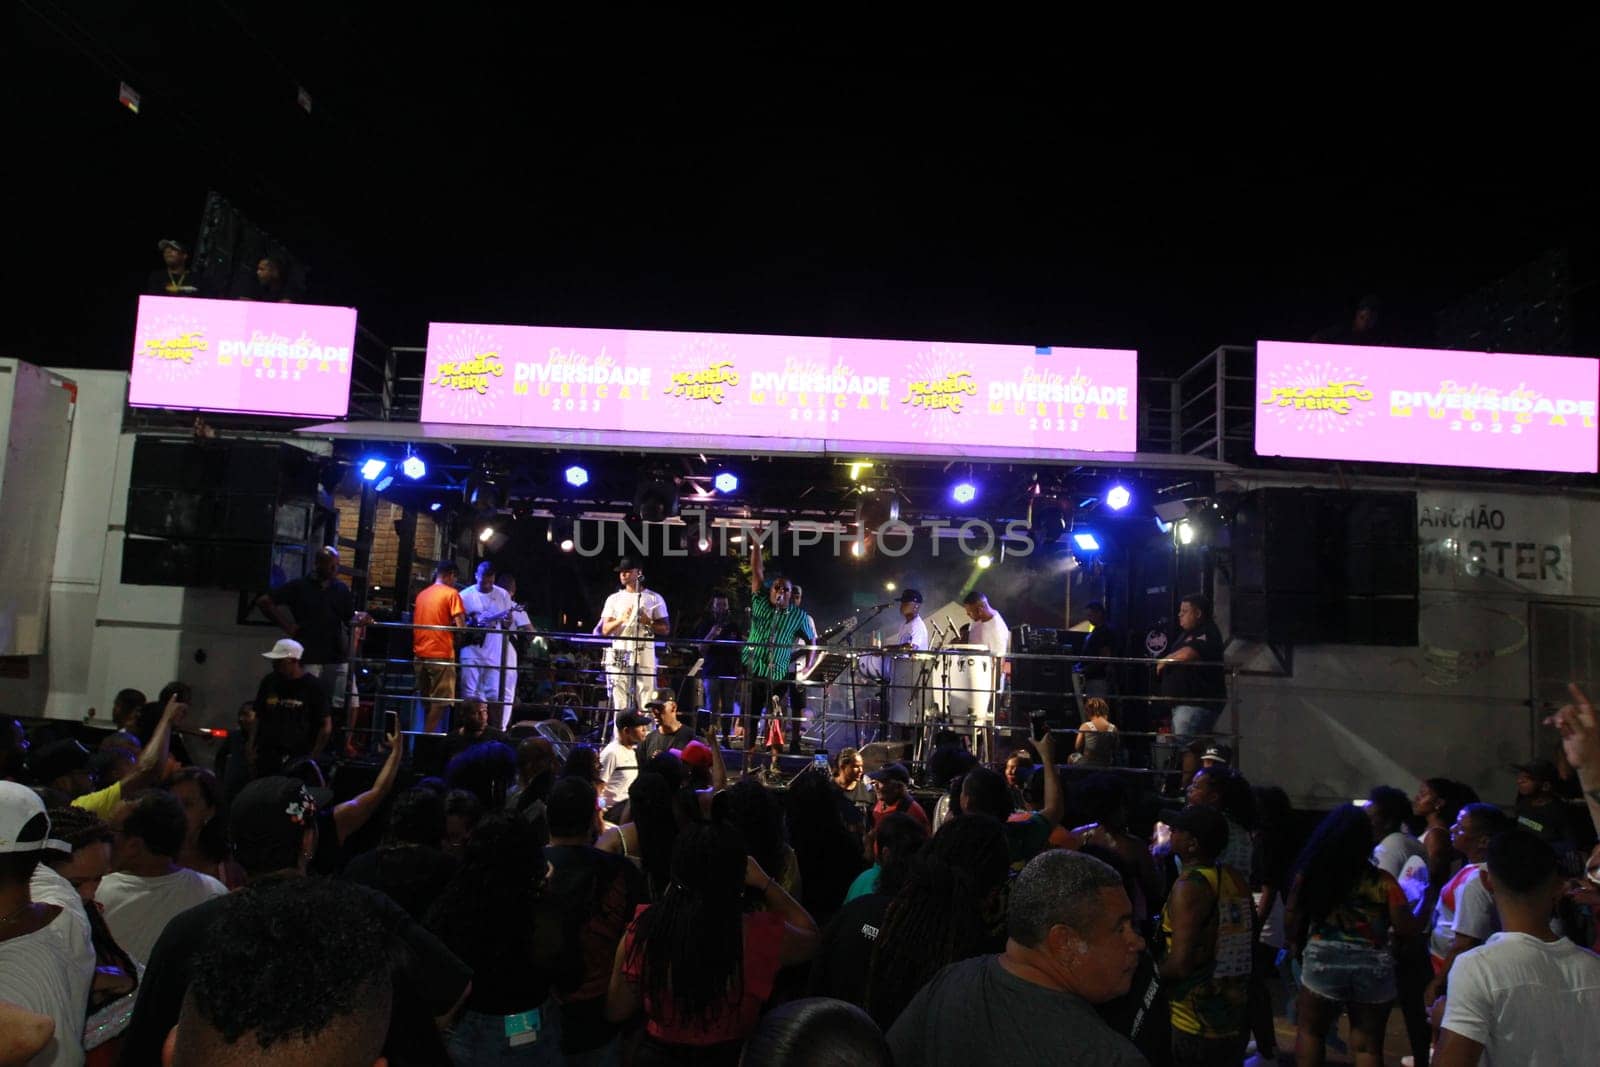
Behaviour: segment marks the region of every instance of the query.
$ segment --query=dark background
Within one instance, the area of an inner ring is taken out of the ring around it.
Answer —
[[[1362,294],[1379,293],[1393,340],[1433,344],[1435,314],[1554,248],[1570,253],[1574,351],[1595,351],[1596,202],[1592,160],[1596,57],[1592,22],[1402,24],[1392,17],[1290,27],[1260,19],[1190,25],[1147,11],[1132,26],[990,18],[973,8],[873,22],[854,12],[758,23],[743,15],[493,12],[465,3],[405,12],[393,4],[24,1],[15,8],[8,118],[13,252],[11,354],[44,364],[126,367],[137,285],[157,265],[157,238],[194,239],[206,191],[214,189],[308,264],[311,300],[358,305],[365,323],[392,344],[421,344],[431,319],[1138,347],[1147,370],[1179,371],[1219,343],[1302,337],[1346,319]],[[143,95],[138,116],[117,105],[119,80]],[[295,104],[299,86],[312,94],[310,115]]]

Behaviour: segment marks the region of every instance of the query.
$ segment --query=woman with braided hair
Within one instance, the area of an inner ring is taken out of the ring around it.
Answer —
[[[944,825],[911,861],[905,882],[887,907],[882,927],[873,945],[862,1006],[886,1032],[919,989],[948,964],[1004,948],[1004,938],[995,939],[984,917],[992,912],[1004,892],[1010,872],[1010,856],[1002,824],[990,816],[974,814],[959,817]]]
[[[811,959],[819,937],[815,922],[784,888],[747,854],[738,831],[722,824],[693,824],[682,829],[674,846],[670,882],[661,900],[640,910],[617,949],[607,1003],[607,1019],[621,1024],[643,1010],[646,1034],[635,1065],[688,1064],[705,1067],[737,1064],[744,1039],[754,1030],[762,1005],[770,997],[780,968]],[[746,913],[740,905],[745,887],[760,891],[767,909]]]

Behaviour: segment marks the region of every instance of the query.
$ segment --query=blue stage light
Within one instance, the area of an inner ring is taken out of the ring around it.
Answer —
[[[961,482],[954,486],[951,492],[951,497],[956,503],[965,505],[973,502],[977,494],[977,489],[975,485],[969,482]]]
[[[1092,532],[1083,531],[1072,534],[1073,540],[1079,550],[1086,552],[1095,552],[1100,550],[1101,544]]]
[[[739,478],[731,472],[724,471],[716,475],[714,479],[714,485],[717,491],[724,494],[730,494],[738,490]]]
[[[1131,502],[1131,492],[1125,487],[1119,484],[1111,488],[1105,496],[1105,502],[1112,511],[1120,511],[1126,508]]]
[[[427,468],[425,462],[419,457],[414,455],[406,457],[401,466],[402,471],[409,479],[418,480],[426,475]]]
[[[363,461],[360,468],[361,476],[368,481],[375,481],[388,468],[388,462],[381,458],[373,457]]]
[[[585,486],[589,481],[589,472],[583,467],[576,464],[567,468],[564,473],[565,480],[571,486],[576,488]]]

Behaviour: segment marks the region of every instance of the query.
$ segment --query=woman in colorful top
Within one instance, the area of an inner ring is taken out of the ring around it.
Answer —
[[[679,1063],[705,1067],[738,1064],[743,1042],[755,1028],[762,1005],[771,995],[780,968],[811,959],[819,940],[816,923],[794,899],[746,853],[737,831],[725,825],[695,824],[681,831],[674,848],[671,882],[659,903],[640,909],[618,948],[607,1002],[607,1018],[620,1024],[643,1010],[646,1037],[633,1063],[639,1067]],[[767,910],[744,913],[740,898],[746,886],[762,892]]]
[[[1414,936],[1421,928],[1395,876],[1372,865],[1373,826],[1363,809],[1348,803],[1326,816],[1301,854],[1286,910],[1287,946],[1301,952],[1302,986],[1298,1002],[1297,1062],[1303,1067],[1324,1063],[1326,1033],[1347,1006],[1351,1021],[1350,1051],[1357,1067],[1381,1067],[1384,1029],[1397,992],[1395,962],[1390,950],[1390,935]]]

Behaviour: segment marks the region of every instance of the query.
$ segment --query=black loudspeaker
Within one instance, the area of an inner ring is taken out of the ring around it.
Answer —
[[[135,444],[124,541],[123,581],[129,583],[260,591],[305,574],[316,535],[317,457],[287,444],[251,442],[210,442],[141,438]]]
[[[1012,706],[1022,713],[1020,720],[1017,710],[1013,710],[1013,722],[1020,721],[1033,712],[1042,710],[1053,727],[1066,723],[1069,717],[1068,710],[1072,705],[1072,659],[1047,656],[1037,658],[1019,658],[1013,661],[1012,674]]]
[[[1231,629],[1238,636],[1277,642],[1414,646],[1417,642],[1419,566],[1415,493],[1273,488],[1254,491],[1241,500],[1232,525],[1233,581]]]

